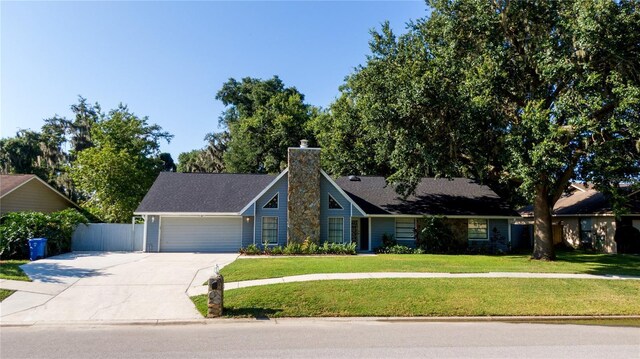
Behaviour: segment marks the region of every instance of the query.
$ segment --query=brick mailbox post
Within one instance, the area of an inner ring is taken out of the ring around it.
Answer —
[[[224,283],[223,275],[217,274],[209,278],[208,283],[208,311],[207,318],[213,318],[222,316],[223,310]]]

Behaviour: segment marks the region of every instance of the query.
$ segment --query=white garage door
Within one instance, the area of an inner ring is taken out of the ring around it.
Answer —
[[[241,231],[242,221],[241,217],[233,218],[181,217],[161,217],[160,251],[167,252],[235,252],[239,250],[241,246]]]

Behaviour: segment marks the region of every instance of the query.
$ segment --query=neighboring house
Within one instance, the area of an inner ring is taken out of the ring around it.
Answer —
[[[640,245],[637,231],[640,230],[640,202],[637,197],[637,193],[629,193],[629,212],[617,219],[606,196],[592,187],[577,183],[572,183],[568,190],[555,204],[552,215],[554,244],[563,243],[574,248],[594,249],[601,252],[610,253],[618,253],[635,252]],[[532,239],[533,208],[529,206],[519,211],[523,219],[517,222],[529,226],[528,230],[523,232]]]
[[[0,216],[9,212],[28,211],[32,211],[49,213],[71,208],[79,208],[76,204],[37,176],[30,174],[18,174],[14,175],[0,175]]]
[[[384,177],[344,177],[334,180],[320,168],[320,148],[307,148],[304,144],[299,148],[289,148],[288,168],[278,175],[240,174],[161,173],[135,212],[145,219],[144,248],[148,251],[235,251],[250,244],[286,245],[290,241],[302,241],[308,238],[321,242],[356,243],[359,251],[370,251],[381,246],[383,234],[393,235],[400,244],[414,245],[419,219],[427,215],[444,215],[453,227],[458,239],[471,247],[508,251],[510,244],[510,222],[519,217],[491,190],[468,179],[458,178],[452,180],[425,178],[418,185],[415,195],[402,200],[391,186],[387,186]]]

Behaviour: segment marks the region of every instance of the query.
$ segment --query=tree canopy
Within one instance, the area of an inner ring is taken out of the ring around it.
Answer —
[[[313,135],[309,123],[316,109],[304,103],[304,96],[295,87],[286,87],[279,77],[275,76],[267,81],[248,77],[238,81],[232,78],[225,83],[215,97],[227,107],[220,118],[220,125],[227,130],[229,134],[224,155],[224,164],[227,172],[255,173],[277,173],[286,167],[287,159],[287,148],[298,143],[302,139],[308,139],[313,142]]]
[[[165,162],[160,159],[159,145],[161,140],[170,141],[173,136],[166,132],[158,125],[150,125],[146,117],[141,118],[130,112],[126,106],[121,105],[93,125],[90,131],[92,146],[79,152],[71,170],[72,177],[79,189],[91,195],[83,205],[92,213],[105,220],[115,222],[128,222],[137,206],[153,183],[159,172],[165,168]]]
[[[637,1],[579,0],[531,2],[502,0],[435,0],[428,2],[432,9],[431,15],[410,24],[406,34],[396,37],[387,25],[372,33],[371,52],[366,63],[349,76],[325,121],[325,135],[318,134],[319,142],[331,158],[333,172],[342,173],[353,171],[386,173],[402,192],[410,192],[421,176],[469,176],[489,184],[501,194],[516,193],[535,203],[535,258],[553,259],[550,210],[572,179],[593,182],[600,188],[614,192],[620,182],[638,179],[640,169],[637,141],[640,137],[640,16]],[[368,149],[374,158],[360,162],[357,154]]]
[[[75,119],[71,120],[55,115],[50,118],[44,119],[44,123],[39,132],[25,129],[18,131],[15,137],[0,139],[0,170],[4,173],[20,173],[35,174],[40,177],[75,201],[80,201],[84,199],[83,194],[75,188],[74,184],[69,175],[69,169],[78,152],[93,146],[90,135],[91,128],[103,115],[99,104],[89,104],[85,98],[79,96],[78,103],[70,106]]]

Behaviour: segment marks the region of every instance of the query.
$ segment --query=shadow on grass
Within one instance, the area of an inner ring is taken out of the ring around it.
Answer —
[[[0,278],[5,279],[15,280],[30,281],[30,279],[24,272],[20,267],[20,266],[25,264],[28,261],[14,260],[9,260],[7,261],[0,261]]]
[[[224,307],[224,316],[237,317],[254,318],[260,320],[268,320],[274,316],[278,313],[282,312],[282,309],[270,308],[251,307],[243,308],[230,308]]]
[[[597,254],[578,251],[557,251],[557,261],[571,263],[584,264],[586,268],[582,273],[602,275],[608,274],[623,275],[640,276],[640,256],[628,254]]]

